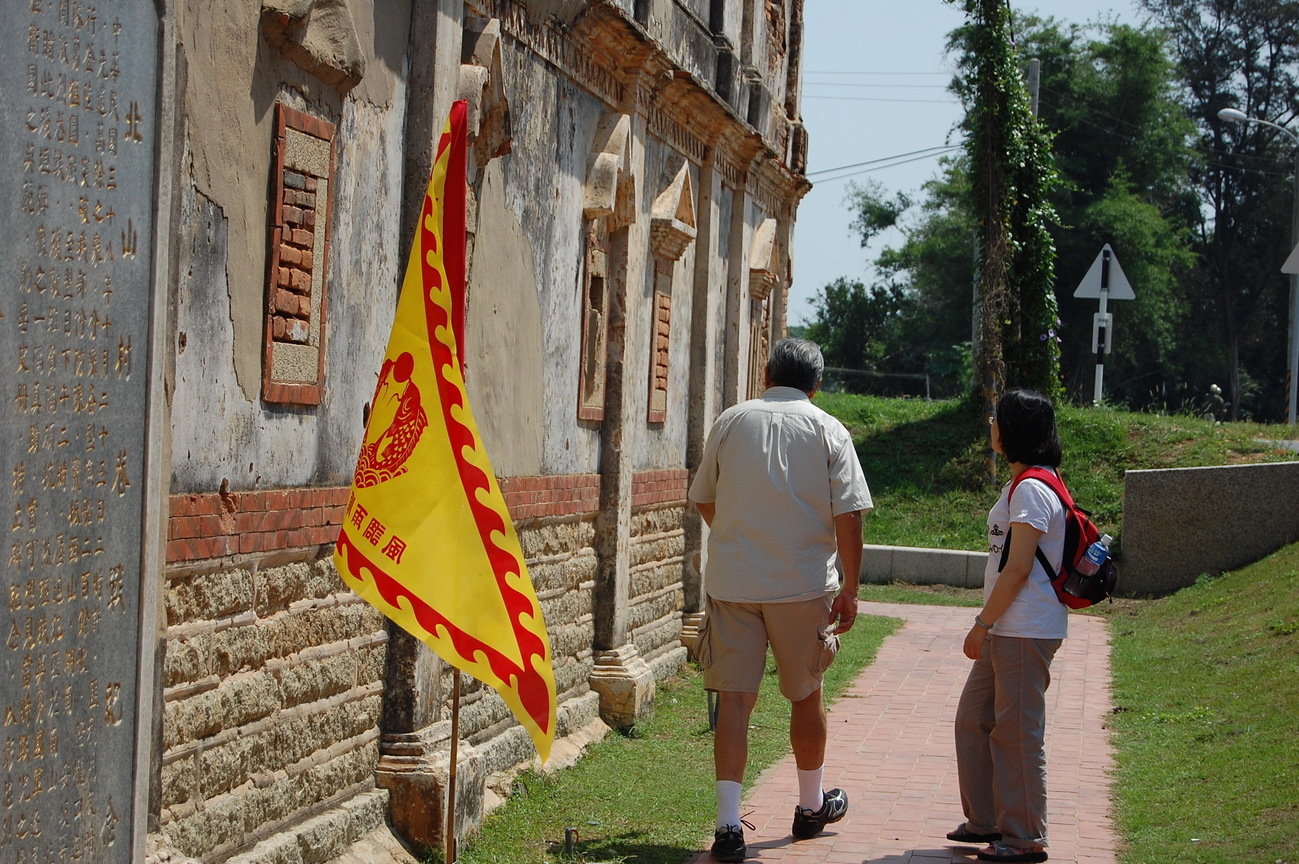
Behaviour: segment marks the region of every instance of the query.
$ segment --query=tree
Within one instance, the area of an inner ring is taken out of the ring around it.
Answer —
[[[1142,0],[1168,32],[1184,91],[1185,111],[1199,128],[1199,159],[1192,164],[1191,177],[1207,212],[1200,217],[1196,242],[1201,265],[1188,284],[1201,346],[1222,346],[1231,418],[1249,414],[1262,420],[1284,417],[1284,379],[1288,286],[1279,269],[1291,247],[1292,192],[1288,181],[1293,145],[1282,135],[1263,126],[1222,123],[1216,115],[1223,107],[1235,107],[1254,117],[1285,125],[1293,121],[1299,97],[1299,3],[1294,0]]]
[[[1053,272],[1055,251],[1048,227],[1054,216],[1049,197],[1058,179],[1051,158],[1049,137],[1032,113],[1018,55],[1012,43],[1010,9],[1006,0],[963,0],[968,24],[959,40],[965,49],[960,59],[961,75],[954,86],[967,107],[964,128],[978,238],[979,292],[981,307],[976,367],[985,406],[991,411],[999,392],[1008,384],[1034,388],[1052,396],[1059,395],[1058,343],[1045,335],[1057,322]]]
[[[1058,218],[1050,227],[1057,252],[1054,290],[1062,323],[1049,322],[1035,334],[1039,342],[1061,338],[1062,371],[1070,393],[1090,400],[1095,362],[1090,347],[1095,300],[1076,300],[1071,295],[1104,243],[1112,244],[1137,292],[1137,300],[1119,304],[1115,352],[1107,361],[1107,398],[1137,407],[1197,397],[1204,385],[1193,369],[1213,352],[1207,345],[1189,352],[1181,348],[1190,305],[1185,301],[1186,283],[1194,263],[1190,228],[1198,219],[1198,201],[1187,179],[1191,126],[1176,98],[1175,83],[1162,32],[1111,24],[1080,27],[1026,17],[1016,21],[1020,56],[1041,58],[1040,121],[1049,130],[1061,181],[1053,187],[1050,200]],[[946,162],[943,175],[927,184],[918,222],[905,228],[906,242],[898,249],[884,249],[875,265],[885,276],[913,296],[917,319],[904,323],[903,334],[929,349],[970,338],[974,212],[969,157]],[[953,33],[952,48],[969,54],[969,27]]]
[[[1190,309],[1183,299],[1185,282],[1194,264],[1191,229],[1198,219],[1198,203],[1187,176],[1192,128],[1177,100],[1174,72],[1161,31],[1113,24],[1082,27],[1029,18],[1022,22],[1022,52],[1041,59],[1040,119],[1052,131],[1056,160],[1065,181],[1053,196],[1060,223],[1054,232],[1057,251],[1057,293],[1061,322],[1055,333],[1062,338],[1062,365],[1067,388],[1078,399],[1092,398],[1095,362],[1090,348],[1095,300],[1073,299],[1072,293],[1104,245],[1111,244],[1136,292],[1136,300],[1115,304],[1114,352],[1106,359],[1106,399],[1136,408],[1191,399],[1196,375],[1183,367],[1192,357],[1178,350]]]
[[[909,303],[899,289],[876,285],[868,288],[861,282],[839,278],[812,299],[813,318],[806,328],[806,337],[820,344],[828,366],[849,369],[890,371],[885,362],[896,344],[899,324],[906,317]]]

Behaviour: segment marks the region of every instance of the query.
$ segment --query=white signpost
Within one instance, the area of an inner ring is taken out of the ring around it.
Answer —
[[[1100,404],[1102,397],[1104,355],[1112,352],[1113,315],[1107,311],[1108,300],[1126,300],[1135,299],[1135,294],[1109,244],[1105,244],[1072,296],[1082,298],[1099,297],[1099,311],[1093,318],[1092,349],[1096,356],[1094,403]]]
[[[1287,422],[1292,425],[1296,423],[1297,407],[1299,403],[1299,350],[1299,245],[1296,246],[1280,269],[1283,273],[1291,276],[1287,356]]]

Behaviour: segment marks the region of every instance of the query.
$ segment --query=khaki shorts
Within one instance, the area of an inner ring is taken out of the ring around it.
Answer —
[[[768,643],[778,669],[781,693],[791,701],[800,701],[820,689],[823,673],[833,660],[840,642],[828,624],[833,595],[803,601],[772,603],[735,603],[708,598],[705,618],[699,636],[697,653],[706,690],[757,693],[765,670]]]

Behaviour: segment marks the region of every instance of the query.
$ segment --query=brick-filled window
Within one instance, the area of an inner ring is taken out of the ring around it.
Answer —
[[[603,420],[605,407],[605,377],[607,351],[609,256],[609,243],[594,235],[588,235],[583,294],[581,360],[578,415],[581,420]]]
[[[324,370],[326,301],[326,273],[330,191],[332,179],[334,125],[278,103],[272,157],[270,233],[262,396],[268,402],[314,405],[320,404]]]
[[[771,326],[769,305],[767,301],[754,299],[752,303],[750,326],[750,358],[748,398],[758,398],[765,390],[765,368],[770,349],[770,338]]]
[[[652,333],[648,411],[648,423],[665,423],[667,412],[667,397],[669,370],[669,354],[671,323],[671,290],[673,262],[659,259],[655,263],[654,317]]]

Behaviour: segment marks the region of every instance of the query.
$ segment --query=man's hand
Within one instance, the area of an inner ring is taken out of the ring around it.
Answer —
[[[855,594],[842,590],[833,600],[828,623],[836,625],[834,634],[838,635],[847,632],[853,626],[857,613],[858,603]]]

